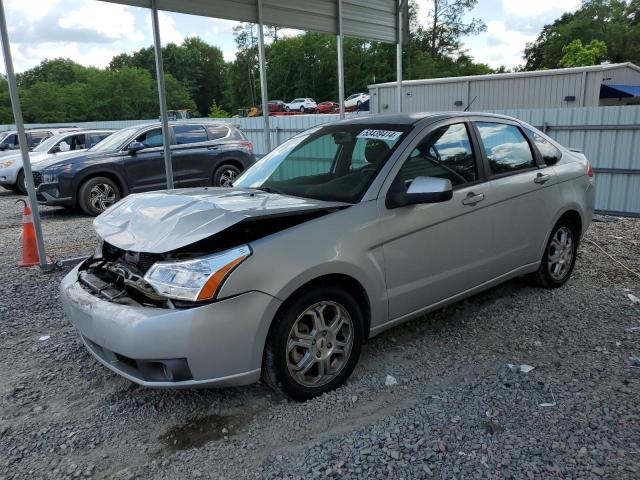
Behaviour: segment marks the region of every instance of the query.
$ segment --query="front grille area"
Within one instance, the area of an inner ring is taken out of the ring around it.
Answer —
[[[43,183],[43,180],[42,173],[38,171],[32,171],[32,174],[34,185],[36,188]]]

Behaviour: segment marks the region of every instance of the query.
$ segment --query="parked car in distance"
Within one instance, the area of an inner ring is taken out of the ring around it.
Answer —
[[[79,130],[75,127],[62,127],[58,128],[53,128],[31,129],[25,131],[29,149],[32,149],[45,139],[63,132],[75,130]],[[11,155],[19,152],[19,143],[17,131],[12,130],[10,131],[0,133],[0,157]]]
[[[318,113],[328,114],[333,113],[338,113],[339,111],[339,103],[331,101],[327,101],[317,104],[316,111]]]
[[[87,214],[96,216],[128,194],[160,189],[166,187],[166,180],[162,131],[159,122],[120,130],[82,154],[61,159],[53,158],[39,162],[32,169],[39,202],[48,205],[71,207],[79,207]],[[203,186],[229,186],[241,172],[254,163],[253,146],[239,129],[230,124],[213,122],[193,123],[171,123],[171,150],[175,188]]]
[[[357,93],[349,96],[345,101],[345,109],[351,109],[359,107],[363,103],[369,99],[369,95],[365,93]]]
[[[317,104],[313,99],[309,98],[298,98],[285,105],[285,110],[288,111],[311,112],[315,111]]]
[[[281,112],[285,111],[285,108],[286,104],[284,101],[280,100],[269,100],[268,102],[269,112]]]
[[[137,383],[153,387],[229,386],[252,383],[261,377],[294,399],[305,400],[342,385],[354,370],[365,338],[518,276],[530,274],[538,286],[560,288],[571,276],[579,243],[592,220],[595,196],[593,169],[583,154],[566,149],[533,127],[512,117],[460,112],[370,116],[318,126],[289,139],[251,167],[228,189],[190,189],[142,194],[125,199],[93,221],[97,233],[103,242],[100,250],[69,273],[60,286],[65,313],[79,331],[88,350],[108,368]]]
[[[92,147],[113,133],[113,130],[75,130],[69,132],[57,134],[42,141],[33,149],[29,156],[32,165],[55,156],[58,161],[66,156],[72,155]],[[22,193],[26,193],[22,157],[21,153],[15,153],[0,160],[0,186]]]

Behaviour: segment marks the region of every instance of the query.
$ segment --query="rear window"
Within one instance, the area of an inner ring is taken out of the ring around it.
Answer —
[[[176,139],[176,143],[179,145],[195,143],[204,142],[208,140],[207,133],[202,125],[192,125],[187,124],[183,125],[177,125],[173,127]]]
[[[209,135],[209,140],[216,140],[224,138],[229,134],[229,127],[221,125],[219,126],[208,126],[207,131]]]

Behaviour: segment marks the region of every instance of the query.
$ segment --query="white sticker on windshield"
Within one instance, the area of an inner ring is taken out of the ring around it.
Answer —
[[[402,132],[385,130],[366,129],[356,136],[358,138],[373,139],[394,141],[398,139],[402,134]]]

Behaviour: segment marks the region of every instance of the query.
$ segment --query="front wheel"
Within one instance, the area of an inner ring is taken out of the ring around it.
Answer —
[[[343,384],[352,373],[359,358],[364,335],[362,312],[354,298],[342,289],[324,284],[302,294],[286,306],[278,315],[274,322],[266,344],[263,365],[263,377],[269,385],[298,401],[304,401],[336,388]]]
[[[579,236],[576,226],[572,222],[562,219],[554,226],[540,265],[538,270],[533,276],[536,283],[540,286],[551,289],[562,286],[570,277],[574,268],[576,259]]]
[[[241,174],[241,170],[237,166],[230,164],[224,164],[217,168],[214,174],[213,183],[213,187],[232,187],[235,180]]]
[[[89,179],[83,183],[79,190],[78,197],[78,202],[82,211],[88,215],[97,216],[106,210],[106,209],[120,200],[121,196],[120,190],[115,182],[109,178],[105,177],[95,177]]]
[[[299,110],[302,114],[303,112],[304,114],[305,110],[304,106],[301,106]]]
[[[12,189],[18,193],[25,194],[27,193],[26,185],[25,180],[24,170],[20,170],[20,172],[18,173],[15,186],[14,185]]]

